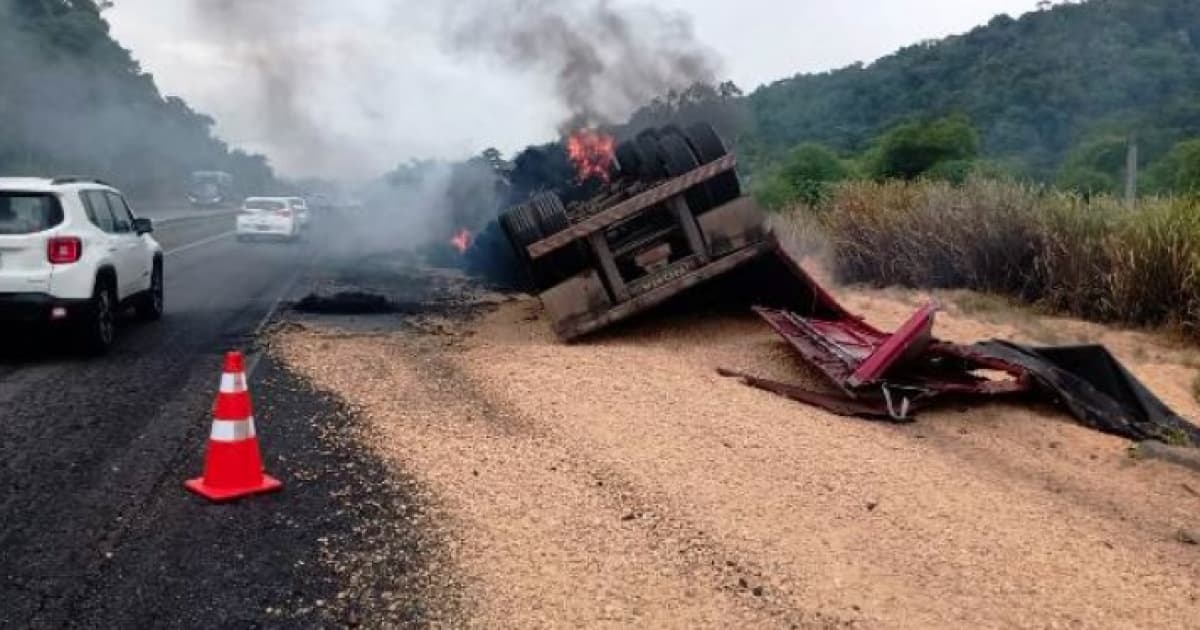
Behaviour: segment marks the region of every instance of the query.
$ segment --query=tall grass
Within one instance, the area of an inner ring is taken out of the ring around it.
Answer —
[[[1089,198],[1019,183],[974,179],[961,186],[935,182],[851,182],[838,185],[823,206],[790,209],[795,220],[817,221],[828,238],[837,276],[845,281],[927,288],[962,288],[1006,295],[1055,311],[1101,321],[1150,326],[1175,325],[1200,338],[1200,204],[1194,200],[1161,198],[1143,199],[1135,211],[1110,197]]]

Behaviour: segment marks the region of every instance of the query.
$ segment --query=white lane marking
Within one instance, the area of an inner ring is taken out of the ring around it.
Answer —
[[[210,440],[216,442],[228,443],[239,442],[256,437],[254,418],[250,417],[249,419],[240,421],[214,420],[211,428]]]
[[[283,301],[292,290],[305,270],[297,269],[285,284],[283,288],[273,301],[269,309],[252,332],[251,337],[257,340],[261,335]],[[251,354],[247,361],[245,375],[248,380],[253,376],[259,364],[262,355],[262,351]]]
[[[233,216],[239,213],[234,211],[209,214],[172,216],[165,218],[156,218],[152,216],[139,216],[139,218],[148,218],[152,220],[155,227],[172,225],[176,223],[190,222],[201,222]]]
[[[236,230],[233,230],[207,238],[176,248],[165,253],[164,256],[171,256],[205,245],[227,238],[236,234]]]

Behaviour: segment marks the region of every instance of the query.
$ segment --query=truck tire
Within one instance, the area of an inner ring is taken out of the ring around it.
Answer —
[[[530,203],[534,210],[542,237],[547,237],[567,229],[571,226],[565,208],[557,194],[550,192],[536,195]]]
[[[646,181],[655,181],[663,179],[668,176],[662,156],[662,151],[659,141],[657,132],[653,130],[647,130],[638,134],[635,142],[640,154],[641,170],[641,178]]]
[[[570,224],[565,207],[557,194],[551,192],[537,195],[530,202],[537,220],[543,238],[559,233],[569,228]],[[569,278],[580,272],[586,266],[587,260],[581,243],[575,242],[548,255],[536,262],[548,266],[547,273],[558,282]]]
[[[639,178],[641,170],[641,166],[640,153],[636,144],[634,141],[625,141],[618,144],[615,153],[620,173],[622,178],[634,180]]]
[[[700,164],[690,147],[682,132],[677,129],[665,129],[659,142],[662,148],[668,174],[672,177],[678,177],[698,168]],[[700,214],[709,210],[715,206],[714,202],[707,187],[703,184],[699,184],[685,191],[683,195],[691,212],[695,214]]]
[[[501,226],[505,232],[517,258],[524,269],[528,278],[535,288],[540,288],[532,261],[528,254],[527,247],[542,238],[527,203],[512,208],[501,216],[500,221]]]
[[[685,135],[696,154],[698,159],[703,165],[716,160],[728,154],[728,150],[723,141],[711,124],[702,122],[688,126]]]
[[[527,246],[542,240],[543,234],[539,226],[534,204],[531,202],[517,206],[502,216],[501,223],[507,233],[519,259],[527,270],[533,288],[539,292],[558,284],[557,274],[554,269],[555,265],[545,258],[534,260],[529,256]]]
[[[686,138],[686,135],[682,128],[675,124],[668,124],[659,129],[658,131],[660,138],[670,135],[677,135]],[[699,161],[698,156],[696,161]]]
[[[503,215],[501,222],[509,236],[514,247],[523,258],[529,258],[525,248],[541,239],[541,234],[527,203],[514,207]]]
[[[661,137],[659,132],[656,128],[647,128],[638,133],[636,137],[639,139],[647,138],[648,139],[658,140]]]
[[[684,135],[697,158],[701,164],[708,164],[721,158],[729,153],[727,147],[711,124],[705,123],[697,123],[688,127]],[[740,184],[735,171],[728,171],[717,176],[705,183],[715,207],[729,202],[741,196]]]

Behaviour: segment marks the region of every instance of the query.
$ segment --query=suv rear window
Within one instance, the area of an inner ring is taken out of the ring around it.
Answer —
[[[244,203],[244,210],[255,211],[272,211],[285,209],[287,207],[283,202],[275,200],[251,200]]]
[[[50,229],[64,222],[63,209],[57,197],[51,194],[42,193],[0,192],[0,235],[19,235],[36,233]]]

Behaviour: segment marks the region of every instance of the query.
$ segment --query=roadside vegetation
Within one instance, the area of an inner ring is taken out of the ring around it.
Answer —
[[[1125,177],[1130,138],[1113,135],[1084,140],[1067,154],[1057,172],[1041,179],[1024,175],[1008,161],[985,153],[981,134],[966,116],[957,115],[904,122],[884,131],[857,154],[840,153],[816,142],[802,143],[777,162],[760,162],[751,185],[761,202],[823,237],[835,273],[843,281],[933,289],[964,289],[1003,296],[1053,312],[1104,322],[1177,329],[1200,340],[1200,127],[1148,163],[1140,165],[1139,195],[1133,205],[1118,195]]]
[[[1134,209],[1108,195],[1088,196],[1040,185],[972,176],[962,184],[933,180],[848,181],[831,185],[825,198],[816,205],[797,203],[784,212],[791,218],[822,230],[836,275],[843,281],[937,289],[964,289],[1006,296],[1055,312],[1103,322],[1177,328],[1200,339],[1200,202],[1194,197],[1146,197]]]

